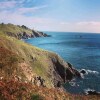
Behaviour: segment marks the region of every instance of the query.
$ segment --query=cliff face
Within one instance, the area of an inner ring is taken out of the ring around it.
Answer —
[[[22,39],[23,36],[24,35],[21,35],[22,37],[18,37],[18,33],[14,33],[13,32],[15,30],[18,32],[19,32],[19,30],[15,28],[14,30],[10,26],[7,30],[6,27],[4,29],[0,30],[0,100],[13,100],[17,99],[24,100],[22,99],[29,100],[37,99],[40,100],[56,100],[54,99],[61,100],[70,100],[91,100],[91,99],[95,100],[99,100],[100,96],[100,95],[94,96],[96,95],[91,96],[75,95],[70,94],[66,92],[62,91],[62,89],[58,88],[51,88],[54,87],[60,87],[61,83],[66,82],[76,76],[80,77],[80,74],[70,63],[66,62],[58,55],[52,52],[49,52],[38,48],[28,44],[18,39]],[[45,34],[41,32],[41,36],[45,36]],[[33,32],[35,36],[39,33],[34,33],[34,30]],[[30,33],[25,33],[28,34]]]
[[[0,77],[4,77],[8,78],[12,77],[16,77],[16,76],[23,81],[30,81],[32,82],[37,76],[41,76],[40,79],[38,78],[39,82],[41,78],[45,81],[45,85],[48,87],[55,87],[59,86],[59,84],[68,81],[66,80],[70,80],[75,76],[80,76],[79,72],[73,68],[71,64],[67,63],[60,57],[57,54],[40,49],[36,47],[30,45],[26,43],[11,36],[11,37],[2,32],[1,34],[0,32]],[[43,34],[42,32],[41,34]]]
[[[45,33],[33,30],[23,25],[22,26],[10,24],[2,24],[4,23],[0,24],[0,32],[2,32],[9,36],[16,37],[14,38],[21,39],[25,39],[39,37],[46,37],[50,36],[46,34]]]
[[[54,79],[54,83],[56,88],[57,86],[57,85],[59,82],[62,83],[69,81],[73,79],[73,77],[81,77],[79,72],[74,68],[73,67],[70,63],[67,62],[67,63],[60,57],[57,55],[55,56],[57,57],[52,59],[53,67],[52,69],[54,69],[53,73]]]

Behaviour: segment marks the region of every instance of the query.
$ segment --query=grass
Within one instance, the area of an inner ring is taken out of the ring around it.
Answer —
[[[52,86],[52,83],[47,75],[48,75],[49,66],[52,62],[53,61],[49,60],[49,55],[53,54],[49,52],[36,47],[28,44],[20,40],[15,39],[17,38],[6,36],[8,35],[0,34],[0,46],[4,49],[9,51],[5,51],[7,52],[10,51],[12,55],[14,53],[14,56],[15,58],[12,57],[11,56],[11,55],[7,56],[4,52],[2,56],[4,56],[6,59],[6,56],[8,61],[8,58],[11,58],[12,61],[15,60],[17,60],[16,64],[17,67],[19,63],[23,63],[24,62],[31,68],[32,72],[33,73],[44,78],[46,81],[47,79],[47,84],[48,82],[47,86],[50,87]],[[6,64],[9,66],[13,69],[9,63]],[[21,72],[21,69],[15,69],[17,70]],[[24,75],[24,73],[23,72],[22,76],[26,76],[28,75]],[[12,64],[12,66],[16,66],[13,63]],[[7,67],[6,65],[5,70]],[[16,59],[16,56],[18,58]],[[2,58],[1,56],[0,58]],[[20,68],[19,66],[18,68]],[[21,73],[20,74],[21,76]]]
[[[0,77],[4,76],[4,80],[0,80],[0,99],[5,100],[41,100],[43,97],[43,100],[99,100],[100,97],[98,96],[90,96],[74,95],[67,93],[58,89],[51,88],[53,87],[52,76],[53,75],[49,72],[50,68],[50,66],[53,66],[53,63],[51,59],[54,58],[64,65],[63,59],[62,59],[57,55],[51,52],[49,52],[31,45],[24,42],[13,37],[8,36],[4,33],[8,31],[10,31],[14,33],[12,34],[16,34],[19,32],[26,31],[26,29],[23,29],[19,27],[21,26],[16,26],[11,24],[7,24],[5,29],[0,23],[0,26],[0,66]],[[29,76],[34,75],[41,76],[42,78],[46,80],[46,85],[48,88],[34,86],[29,84],[29,83],[20,82],[13,80],[9,80],[15,75],[19,76],[21,77],[23,81],[27,79],[29,82],[30,80]],[[31,33],[30,29],[27,29],[28,32]],[[29,72],[31,73],[28,73]]]
[[[4,79],[0,80],[0,100],[100,100],[100,95],[96,96],[94,95],[90,96],[78,95],[73,95],[63,91],[59,89],[55,89],[53,88],[49,89],[45,87],[40,87],[33,85],[29,83],[27,83],[16,81],[13,79],[5,80],[7,79]]]
[[[28,28],[27,29],[20,26],[11,24],[10,23],[8,24],[0,24],[0,32],[7,33],[5,32],[10,32],[16,35],[16,34],[26,32],[28,34],[32,34],[32,30]]]
[[[41,96],[40,98],[40,95],[36,94],[32,94],[31,96],[31,100],[43,100]]]

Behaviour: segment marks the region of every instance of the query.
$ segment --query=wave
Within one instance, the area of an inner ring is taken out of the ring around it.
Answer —
[[[97,71],[87,70],[88,73],[95,74],[99,74],[99,72]]]
[[[88,88],[89,89],[84,89],[84,93],[87,95],[98,95],[99,94],[100,96],[100,92],[97,92],[96,90]]]
[[[79,87],[79,84],[76,82],[69,82],[69,84],[73,87]]]
[[[98,75],[99,73],[100,72],[91,70],[87,69],[81,69],[80,72],[82,75],[87,74],[94,74]]]
[[[81,69],[80,72],[81,78],[83,78],[84,80],[85,76],[86,75],[90,75],[88,74],[97,75],[95,76],[99,75],[99,72],[97,71],[86,69]]]

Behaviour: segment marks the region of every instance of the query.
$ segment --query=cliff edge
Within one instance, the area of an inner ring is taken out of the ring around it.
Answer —
[[[8,30],[8,25],[4,25],[3,23],[3,27],[2,29],[0,25],[0,76],[3,77],[10,78],[8,77],[16,76],[21,78],[21,80],[26,81],[30,81],[34,80],[34,77],[39,76],[40,76],[44,79],[46,87],[58,87],[60,83],[63,83],[67,81],[72,79],[75,76],[80,76],[79,72],[75,69],[72,66],[72,65],[66,62],[58,55],[52,52],[46,51],[26,43],[20,40],[11,35],[13,34],[15,35],[15,33],[13,33],[13,31],[12,27],[9,26],[10,29]],[[6,32],[8,31],[9,35],[5,33],[6,30]],[[12,25],[10,26],[16,26],[14,25],[10,24]],[[22,29],[23,31],[23,28],[19,29],[21,30]],[[13,29],[16,30],[18,31],[18,29]],[[5,28],[3,31],[4,26]],[[10,33],[9,31],[10,30]]]
[[[13,30],[12,27],[8,27],[10,28],[9,30],[5,28],[3,30],[0,25],[0,100],[45,100],[93,100],[99,100],[100,96],[98,95],[89,96],[79,95],[73,95],[69,93],[62,90],[62,88],[58,88],[62,85],[61,84],[70,80],[74,77],[80,77],[80,73],[69,63],[64,61],[60,56],[52,52],[47,51],[36,47],[26,43],[19,39],[22,39],[22,37],[18,37],[18,35],[17,33],[13,33]],[[12,33],[13,34],[15,35],[13,37]],[[23,28],[19,28],[22,29],[23,31]],[[16,29],[15,29],[15,30],[19,31]],[[28,34],[30,33],[25,33]],[[9,32],[9,36],[8,34]]]
[[[15,25],[10,23],[6,24],[2,23],[0,25],[0,32],[1,32],[9,36],[16,37],[14,38],[21,39],[25,39],[39,37],[48,37],[51,35],[48,35],[42,32],[37,31],[33,29],[31,29],[25,26],[26,25],[19,26],[21,25]]]

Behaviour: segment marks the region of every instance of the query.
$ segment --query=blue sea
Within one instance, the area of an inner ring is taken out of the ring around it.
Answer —
[[[71,82],[64,84],[65,89],[69,92],[71,93],[78,94],[76,93],[80,94],[84,93],[84,91],[88,89],[92,89],[100,92],[100,34],[92,33],[83,33],[65,32],[44,32],[50,35],[52,36],[50,37],[33,38],[25,40],[27,42],[38,47],[42,48],[46,50],[52,51],[58,54],[66,61],[71,63],[75,68],[79,70],[83,69],[87,71],[87,72],[82,79],[73,79]]]

